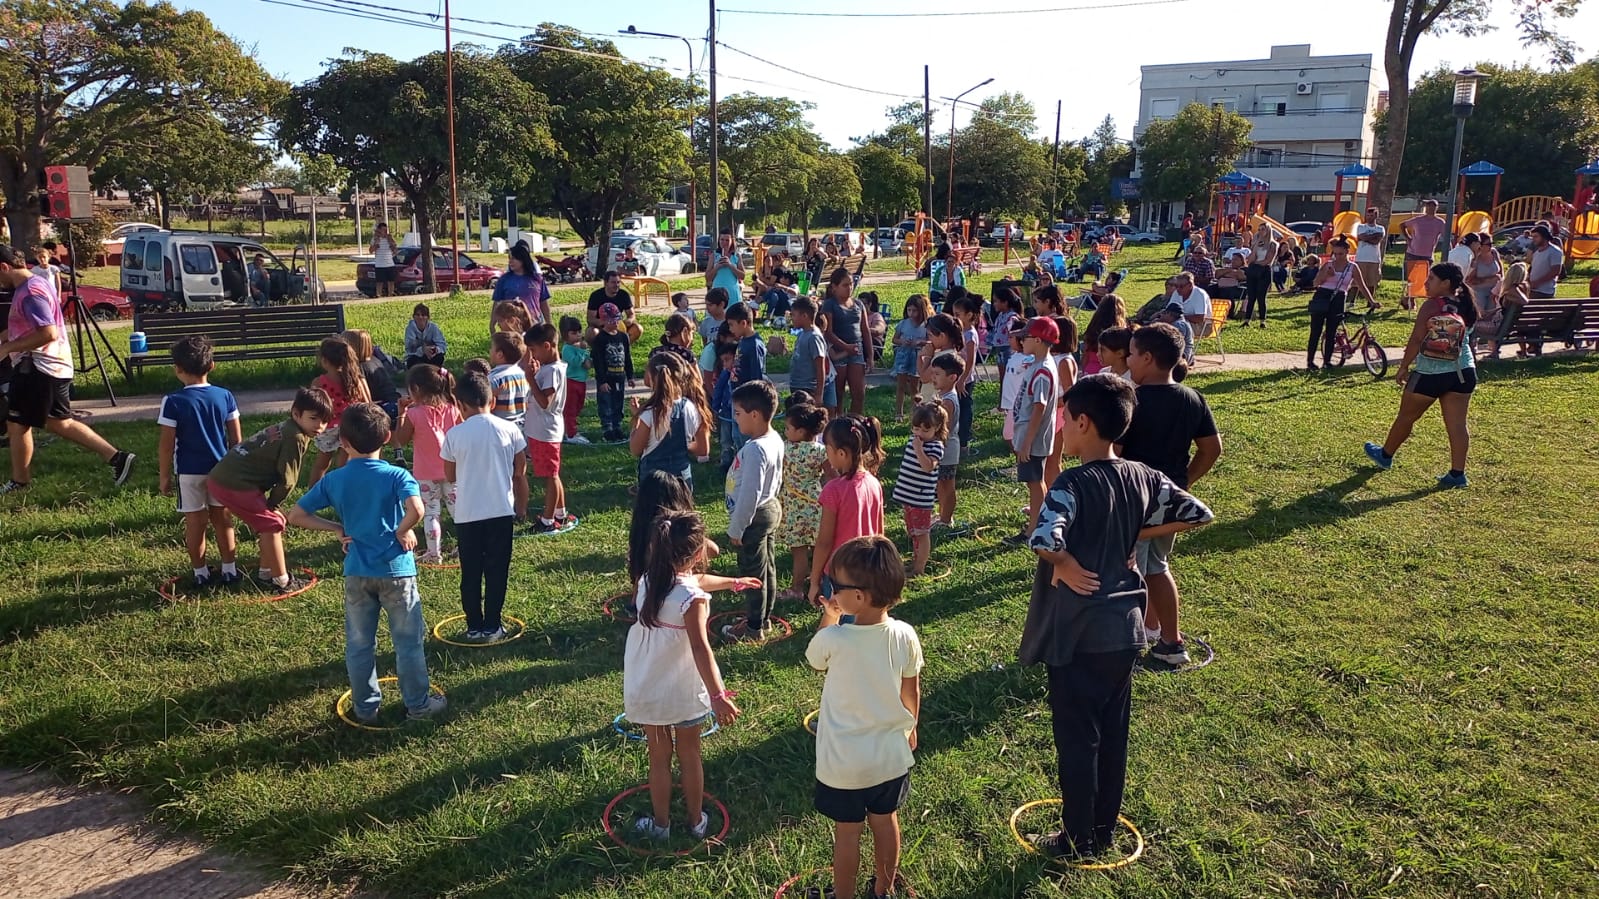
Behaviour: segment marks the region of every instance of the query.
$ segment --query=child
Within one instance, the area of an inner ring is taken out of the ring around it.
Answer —
[[[823,435],[828,463],[838,475],[824,486],[819,497],[822,513],[808,587],[808,598],[813,605],[821,606],[820,597],[833,595],[833,584],[823,576],[839,546],[857,537],[883,533],[883,492],[875,473],[882,461],[881,427],[875,418],[854,414],[847,414],[828,423]],[[838,615],[824,607],[820,627],[827,627],[840,621]]]
[[[902,595],[906,574],[894,543],[881,536],[866,536],[844,543],[835,554],[830,568],[837,587],[828,607],[833,616],[853,615],[853,623],[819,630],[806,649],[806,662],[814,669],[826,672],[817,724],[815,808],[834,822],[833,889],[828,895],[852,897],[859,867],[863,824],[873,832],[875,874],[868,881],[866,895],[874,899],[895,894],[901,842],[897,810],[908,797],[921,700],[919,674],[924,663],[921,644],[913,627],[888,616]]]
[[[803,600],[811,566],[811,553],[815,545],[822,515],[819,501],[826,462],[826,448],[818,441],[828,421],[827,410],[808,401],[810,395],[800,392],[790,397],[786,409],[785,436],[781,498],[783,510],[783,521],[778,534],[777,542],[791,552],[793,569],[789,588],[777,598]]]
[[[724,684],[707,635],[709,591],[745,586],[745,580],[695,574],[705,559],[709,542],[700,516],[692,511],[665,511],[653,520],[644,574],[638,582],[635,597],[639,620],[629,628],[624,657],[624,713],[629,721],[644,728],[649,753],[651,814],[635,821],[635,832],[646,839],[661,841],[671,838],[672,755],[677,755],[690,834],[703,840],[709,829],[709,816],[703,811],[704,779],[699,730],[708,714],[724,725],[733,723],[741,713]]]
[[[726,289],[714,287],[706,291],[706,315],[698,321],[697,326],[703,346],[698,360],[706,395],[710,395],[714,389],[716,379],[720,369],[714,348],[718,331],[724,322],[729,299]]]
[[[665,512],[695,512],[695,503],[691,486],[681,478],[664,472],[653,471],[640,478],[630,521],[627,561],[628,579],[636,584],[644,575],[648,547],[654,535],[652,527],[657,516]],[[721,552],[713,541],[708,541],[707,558],[713,558]]]
[[[911,416],[912,437],[907,443],[892,498],[903,506],[906,530],[911,539],[913,554],[910,576],[917,577],[923,575],[930,554],[932,515],[939,480],[936,474],[944,454],[944,441],[949,433],[949,416],[943,404],[917,405]]]
[[[454,380],[447,370],[428,364],[419,364],[408,370],[406,379],[408,395],[392,442],[398,447],[412,445],[412,474],[416,478],[424,510],[423,521],[426,549],[420,560],[426,564],[442,564],[442,509],[447,506],[453,516],[455,509],[455,487],[446,479],[440,450],[447,433],[463,420],[454,402]]]
[[[490,358],[493,367],[489,377],[495,400],[493,414],[520,429],[524,425],[529,391],[526,373],[521,364],[525,356],[525,346],[520,331],[513,333],[500,330],[492,336]]]
[[[936,392],[932,391],[932,378],[929,366],[932,358],[940,353],[950,352],[959,354],[963,348],[964,341],[961,329],[954,316],[947,313],[932,315],[927,321],[928,340],[919,353],[919,373],[923,388],[922,394],[919,398],[920,402],[934,401],[937,397]]]
[[[227,509],[207,492],[207,474],[242,438],[240,415],[234,396],[228,390],[210,384],[207,377],[214,366],[212,343],[203,336],[189,336],[175,343],[171,350],[176,376],[185,387],[164,397],[158,419],[160,429],[160,493],[165,496],[173,495],[173,467],[177,467],[178,511],[184,516],[186,545],[193,570],[193,586],[200,590],[212,585],[212,573],[206,561],[206,531],[208,523],[215,531],[221,563],[220,584],[234,587],[243,580],[236,567],[236,536]]]
[[[1023,546],[1037,525],[1039,512],[1044,496],[1044,464],[1055,443],[1056,423],[1054,411],[1059,393],[1057,366],[1051,352],[1059,337],[1058,327],[1051,317],[1039,316],[1029,321],[1023,342],[1023,351],[1033,357],[1033,362],[1023,374],[1013,409],[1015,423],[1012,446],[1017,458],[1017,479],[1027,487],[1029,497],[1028,520],[1025,530],[1006,538],[1004,542],[1011,546]]]
[[[349,405],[341,419],[338,432],[349,462],[314,485],[289,512],[288,523],[299,527],[335,533],[344,547],[345,656],[354,716],[365,725],[376,720],[382,700],[375,656],[379,612],[386,610],[400,688],[409,720],[428,719],[446,710],[446,697],[432,693],[424,655],[425,624],[416,582],[414,528],[425,514],[417,483],[411,474],[382,460],[381,451],[390,439],[389,413],[371,402]],[[332,507],[339,516],[338,523],[319,517],[317,511]]]
[[[937,477],[938,516],[933,526],[947,528],[954,526],[954,514],[957,502],[956,481],[963,445],[954,428],[959,416],[960,398],[957,386],[965,374],[965,363],[962,357],[950,352],[943,352],[933,357],[927,370],[935,392],[934,404],[940,405],[945,410],[950,428],[946,433],[947,438]]]
[[[629,449],[639,459],[638,473],[641,480],[651,471],[662,471],[683,479],[693,489],[692,461],[709,454],[711,415],[697,389],[698,383],[693,362],[686,362],[672,353],[656,353],[647,363],[645,381],[651,392],[642,405],[637,404]]]
[[[684,316],[675,313],[667,318],[659,345],[651,350],[650,356],[662,353],[669,353],[677,356],[692,367],[697,363],[697,357],[690,348],[695,330],[693,322]]]
[[[766,350],[764,341],[756,334],[750,304],[740,303],[729,309],[726,314],[726,320],[732,333],[738,340],[737,356],[733,378],[735,385],[742,385],[766,379]]]
[[[432,321],[429,306],[419,303],[414,307],[411,321],[407,323],[404,336],[405,365],[407,369],[423,363],[444,367],[447,348],[447,343],[438,325]]]
[[[1082,460],[1053,484],[1029,544],[1039,557],[1020,649],[1021,663],[1046,665],[1062,798],[1062,831],[1040,838],[1040,849],[1057,856],[1086,857],[1111,846],[1124,790],[1133,664],[1142,645],[1140,613],[1145,601],[1144,583],[1127,561],[1137,539],[1159,539],[1212,520],[1212,512],[1157,471],[1117,457],[1113,444],[1123,435],[1134,412],[1133,388],[1118,378],[1102,374],[1082,379],[1067,393],[1066,451]]]
[[[625,439],[622,427],[622,413],[626,388],[634,387],[634,372],[631,351],[631,341],[626,331],[620,329],[621,313],[615,303],[603,303],[598,313],[602,328],[591,338],[595,379],[597,384],[599,413],[602,427],[602,440],[611,443],[620,442]]]
[[[776,573],[773,535],[782,519],[782,505],[778,495],[782,482],[784,442],[769,425],[776,409],[777,394],[769,381],[757,380],[740,384],[731,397],[737,426],[746,439],[726,476],[725,493],[730,520],[728,534],[737,550],[740,577],[758,581],[760,585],[745,592],[747,620],[723,627],[721,636],[732,641],[756,641],[764,639],[776,596]],[[728,312],[730,317],[748,306],[743,304]]]
[[[1105,370],[1131,383],[1133,379],[1128,362],[1133,331],[1130,327],[1105,328],[1100,334],[1098,340],[1099,354]]]
[[[464,376],[456,385],[455,396],[464,420],[446,434],[440,452],[446,479],[456,486],[457,496],[454,514],[461,571],[461,602],[466,621],[468,642],[497,642],[505,637],[500,618],[507,588],[514,515],[527,504],[527,443],[518,427],[492,413],[496,401],[489,381],[478,374]]]
[[[734,387],[733,376],[737,352],[736,345],[722,344],[717,346],[717,356],[720,369],[712,397],[712,407],[718,419],[719,464],[724,476],[731,466],[735,455],[742,442],[735,422],[732,400]]]
[[[565,491],[561,476],[561,459],[564,407],[567,400],[567,367],[557,354],[555,326],[542,322],[525,333],[526,350],[522,368],[532,380],[529,402],[523,428],[534,477],[545,479],[545,500],[542,514],[530,525],[529,532],[535,535],[553,533],[571,524],[565,505]],[[529,510],[520,509],[524,517],[531,517]]]
[[[1027,318],[1018,316],[1011,320],[1009,331],[1010,347],[1001,384],[1000,403],[1004,415],[1003,436],[1006,441],[1010,441],[1014,435],[1014,417],[1013,406],[1023,378],[1023,375],[1034,359],[1023,351],[1022,343],[1028,324]]]
[[[684,292],[676,292],[671,297],[671,304],[674,310],[674,314],[681,315],[689,320],[692,325],[698,325],[700,317],[691,307],[688,295]]]
[[[206,484],[207,493],[257,533],[260,548],[259,579],[268,582],[277,594],[284,595],[303,589],[308,582],[289,574],[283,545],[284,518],[276,508],[296,485],[301,464],[312,441],[325,430],[332,414],[332,401],[324,390],[316,388],[298,390],[287,421],[265,428],[247,440],[231,447],[210,471]]]
[[[365,382],[370,401],[377,404],[389,413],[392,421],[398,413],[399,392],[393,382],[393,371],[384,360],[387,356],[374,344],[368,331],[361,329],[349,329],[339,335],[351,346]]]
[[[980,304],[975,297],[963,296],[953,302],[955,316],[962,328],[961,357],[965,366],[958,388],[960,404],[958,426],[952,425],[952,430],[958,431],[962,451],[967,458],[975,458],[977,454],[972,435],[973,409],[972,390],[976,380],[980,339],[978,329],[981,316]]]
[[[926,321],[928,314],[926,299],[920,294],[914,294],[908,298],[903,310],[903,317],[896,327],[892,341],[894,349],[893,373],[896,377],[896,420],[904,421],[904,402],[907,396],[911,398],[913,405],[919,385],[917,360],[919,350],[927,341]]]
[[[989,330],[988,344],[990,348],[990,354],[997,370],[1003,373],[1006,369],[1011,352],[1011,341],[1010,328],[1012,323],[1018,316],[1019,300],[1015,292],[1010,287],[994,291],[992,302],[994,321]]]
[[[1054,482],[1061,469],[1063,449],[1061,434],[1064,428],[1064,394],[1078,378],[1079,371],[1075,356],[1077,349],[1077,327],[1075,319],[1070,316],[1053,316],[1059,336],[1053,348],[1057,369],[1057,396],[1061,398],[1056,403],[1053,413],[1056,427],[1055,439],[1045,463],[1044,478],[1043,482],[1046,487]]]
[[[463,377],[474,374],[481,375],[484,379],[489,379],[491,375],[493,367],[489,360],[481,357],[477,357],[467,361],[463,367]]]
[[[532,319],[526,306],[519,300],[502,300],[493,306],[491,316],[491,333],[503,332],[519,335],[532,327]]]
[[[594,368],[589,351],[583,340],[583,325],[575,316],[563,316],[561,320],[562,341],[561,358],[567,367],[568,376],[566,404],[564,410],[564,437],[566,442],[578,445],[589,445],[590,441],[578,431],[578,422],[586,398],[588,374]]]
[[[790,366],[789,379],[791,394],[802,391],[821,398],[821,406],[829,408],[837,403],[836,371],[828,354],[824,336],[815,323],[817,310],[814,301],[807,297],[800,297],[791,305],[790,314],[796,335]]]
[[[370,401],[364,377],[357,362],[353,348],[341,337],[328,337],[320,343],[318,360],[325,373],[314,381],[312,386],[325,392],[330,397],[333,412],[330,421],[337,422],[347,406],[353,403]],[[343,456],[338,437],[338,424],[333,424],[319,434],[315,441],[318,452],[310,478],[310,484],[314,485],[333,463],[336,455],[341,463]]]

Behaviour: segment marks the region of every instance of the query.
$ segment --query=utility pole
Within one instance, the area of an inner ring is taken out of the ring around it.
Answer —
[[[931,218],[933,211],[933,186],[930,130],[931,120],[930,91],[930,69],[929,65],[924,65],[924,143],[926,186],[926,197],[924,209],[927,215]]]
[[[719,245],[719,173],[718,150],[718,115],[716,77],[716,0],[708,0],[709,16],[708,67],[709,147],[710,185],[709,214],[709,233],[711,240],[711,251],[707,256],[707,263],[713,260],[716,249]]]
[[[457,170],[454,123],[455,113],[453,83],[453,46],[451,34],[450,1],[444,0],[444,9],[446,48],[446,128],[449,147],[451,246],[452,250],[451,265],[457,268],[456,278],[459,274],[459,236],[457,215],[458,209]],[[436,272],[434,282],[430,287],[437,289]]]
[[[1058,168],[1062,101],[1057,99],[1057,113],[1056,117],[1052,165],[1051,198],[1049,217],[1049,224],[1053,223],[1058,214],[1057,196],[1058,182]]]

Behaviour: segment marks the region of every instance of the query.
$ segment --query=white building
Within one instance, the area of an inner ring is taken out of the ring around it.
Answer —
[[[1238,170],[1271,183],[1267,214],[1281,221],[1329,219],[1337,169],[1358,161],[1370,166],[1375,146],[1372,128],[1382,95],[1371,54],[1312,56],[1310,44],[1273,46],[1267,59],[1143,65],[1137,138],[1151,121],[1170,118],[1189,103],[1215,104],[1250,118],[1252,147],[1237,163]],[[1143,203],[1142,221],[1170,223],[1182,217],[1183,203]],[[1349,186],[1346,182],[1344,208],[1349,208]]]

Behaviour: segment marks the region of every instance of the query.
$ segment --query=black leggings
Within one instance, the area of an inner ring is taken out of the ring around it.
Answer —
[[[501,613],[506,597],[511,556],[514,518],[508,516],[455,524],[461,570],[461,600],[468,630],[493,631],[501,628]]]
[[[1322,346],[1323,366],[1330,366],[1337,334],[1345,315],[1342,297],[1339,297],[1327,311],[1310,311],[1310,332],[1307,347],[1307,364],[1314,364],[1316,350],[1319,342]]]
[[[1266,299],[1271,283],[1271,270],[1268,265],[1251,264],[1246,267],[1246,304],[1242,319],[1247,322],[1258,308],[1259,321],[1264,322],[1266,317]]]

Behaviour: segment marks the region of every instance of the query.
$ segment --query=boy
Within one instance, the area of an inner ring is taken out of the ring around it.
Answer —
[[[405,358],[405,366],[407,370],[417,364],[430,364],[443,368],[446,363],[447,343],[438,325],[431,320],[431,312],[426,304],[419,303],[414,306],[412,320],[407,323],[403,339]]]
[[[823,892],[826,896],[853,897],[858,870],[863,823],[871,829],[874,842],[874,875],[869,879],[866,896],[892,896],[896,887],[901,842],[897,810],[908,797],[919,718],[922,649],[914,628],[887,615],[904,591],[905,570],[894,544],[881,534],[853,538],[838,548],[829,565],[835,591],[826,602],[833,616],[853,614],[854,622],[821,628],[808,645],[805,659],[812,668],[826,673],[817,723],[815,808],[835,822],[833,889]]]
[[[724,474],[730,469],[737,451],[742,444],[741,435],[737,429],[732,400],[734,386],[732,381],[733,371],[736,361],[736,346],[727,344],[715,345],[719,371],[712,394],[712,410],[718,418],[719,464]]]
[[[950,434],[949,418],[946,408],[941,403],[916,405],[911,417],[912,438],[907,444],[891,498],[902,505],[906,529],[912,543],[913,553],[910,576],[917,577],[923,575],[930,554],[932,514],[938,482],[936,475],[945,452],[945,439]]]
[[[728,533],[737,551],[739,577],[759,578],[759,586],[745,592],[747,620],[722,628],[723,637],[734,642],[762,640],[776,597],[776,575],[773,533],[782,519],[782,507],[777,495],[782,484],[783,438],[769,426],[777,404],[776,390],[768,381],[758,380],[742,384],[731,394],[736,427],[746,439],[727,474],[725,484],[725,500],[730,516]],[[748,306],[741,304],[728,312],[730,317]]]
[[[834,408],[838,403],[836,375],[826,348],[825,338],[815,324],[816,308],[814,301],[807,297],[801,297],[792,304],[790,314],[794,329],[798,331],[790,364],[789,385],[792,392],[803,390],[808,392],[817,400],[817,404],[825,408]]]
[[[593,366],[598,395],[597,405],[602,427],[602,440],[606,442],[619,442],[626,439],[621,425],[625,391],[634,385],[634,372],[629,335],[620,329],[621,311],[614,303],[603,303],[597,313],[601,328],[590,340]]]
[[[564,409],[567,398],[567,367],[560,359],[556,345],[556,332],[553,324],[541,323],[526,332],[526,355],[522,367],[532,379],[531,394],[524,427],[534,477],[545,479],[545,500],[542,513],[529,529],[532,534],[554,533],[568,524],[564,486],[561,477],[561,463]]]
[[[325,430],[332,416],[332,401],[326,392],[319,388],[302,388],[296,393],[288,420],[266,428],[230,449],[210,471],[206,484],[207,494],[257,533],[260,550],[258,576],[282,596],[306,587],[305,580],[289,575],[283,541],[285,518],[276,509],[298,481],[300,467],[313,439]]]
[[[704,345],[699,358],[699,366],[703,377],[706,395],[710,395],[715,385],[716,377],[720,369],[717,360],[715,346],[717,333],[725,320],[725,314],[728,304],[727,292],[720,288],[712,288],[707,291],[705,300],[706,315],[697,321],[697,329]]]
[[[527,443],[520,431],[505,420],[491,414],[495,401],[489,382],[480,375],[467,374],[456,384],[455,397],[465,420],[447,432],[440,451],[446,478],[456,487],[455,519],[461,572],[461,598],[469,642],[497,642],[506,636],[500,621],[508,580],[515,510],[527,507]]]
[[[733,335],[738,339],[736,364],[733,377],[734,383],[740,385],[766,380],[766,350],[764,342],[756,333],[750,304],[740,303],[727,310],[726,319]]]
[[[1179,303],[1172,303],[1155,316],[1155,322],[1171,325],[1183,340],[1182,359],[1187,365],[1193,366],[1195,357],[1194,332],[1192,327],[1183,315],[1183,306]]]
[[[424,654],[425,625],[416,583],[415,528],[425,514],[417,482],[410,473],[381,459],[381,451],[390,437],[389,414],[375,403],[359,403],[348,406],[340,418],[340,441],[349,461],[320,479],[289,512],[289,525],[334,533],[344,545],[345,654],[354,716],[365,725],[375,721],[382,701],[375,658],[379,611],[387,613],[399,684],[409,720],[431,718],[447,708],[445,696],[432,694]],[[338,523],[319,517],[316,512],[331,507],[339,515]]]
[[[1017,459],[1017,479],[1027,486],[1029,501],[1026,530],[1003,540],[1009,546],[1023,546],[1037,526],[1044,497],[1043,475],[1046,458],[1052,450],[1056,435],[1055,407],[1059,394],[1058,373],[1052,350],[1059,338],[1059,328],[1050,317],[1040,316],[1029,320],[1022,342],[1023,353],[1032,357],[1033,361],[1023,374],[1012,411],[1014,420],[1012,443]]]
[[[525,355],[525,349],[522,338],[516,334],[508,332],[499,332],[493,335],[491,342],[490,360],[493,366],[490,373],[490,382],[495,395],[494,414],[519,428],[523,426],[525,419],[527,398],[529,390],[525,372],[520,365]]]
[[[202,336],[189,336],[173,344],[171,351],[175,373],[184,388],[164,397],[158,419],[160,428],[159,459],[161,495],[172,496],[174,466],[177,474],[178,510],[185,520],[185,541],[193,570],[193,586],[199,590],[212,585],[212,573],[206,562],[206,533],[208,522],[215,530],[221,563],[220,584],[234,587],[243,580],[236,566],[236,537],[230,516],[220,501],[209,496],[206,477],[227,452],[242,441],[240,414],[234,397],[228,390],[208,384],[208,375],[214,366],[212,342]]]
[[[1222,453],[1222,444],[1214,419],[1203,396],[1177,381],[1173,373],[1182,355],[1182,337],[1172,325],[1158,324],[1134,331],[1127,360],[1136,388],[1137,407],[1125,435],[1119,439],[1118,450],[1124,458],[1149,465],[1185,491],[1211,469]],[[1190,662],[1179,627],[1179,593],[1168,563],[1176,535],[1138,541],[1137,566],[1148,584],[1149,610],[1145,623],[1153,657],[1172,666]],[[1195,450],[1190,460],[1189,449],[1191,443]]]
[[[929,362],[929,375],[934,388],[935,402],[945,411],[948,422],[953,424],[959,420],[960,398],[957,387],[966,372],[965,360],[954,351],[939,352]],[[946,440],[938,471],[936,490],[939,516],[932,525],[952,529],[957,499],[956,492],[956,477],[963,447],[952,426],[946,433]]]
[[[1052,485],[1029,543],[1039,557],[1020,648],[1021,663],[1046,665],[1062,804],[1062,830],[1036,839],[1041,849],[1055,856],[1082,857],[1110,848],[1124,792],[1133,665],[1143,642],[1141,612],[1145,603],[1145,582],[1127,563],[1136,541],[1170,535],[1210,521],[1213,513],[1154,469],[1117,457],[1114,447],[1133,415],[1133,386],[1110,374],[1083,377],[1066,394],[1064,450],[1082,463],[1063,472]]]

